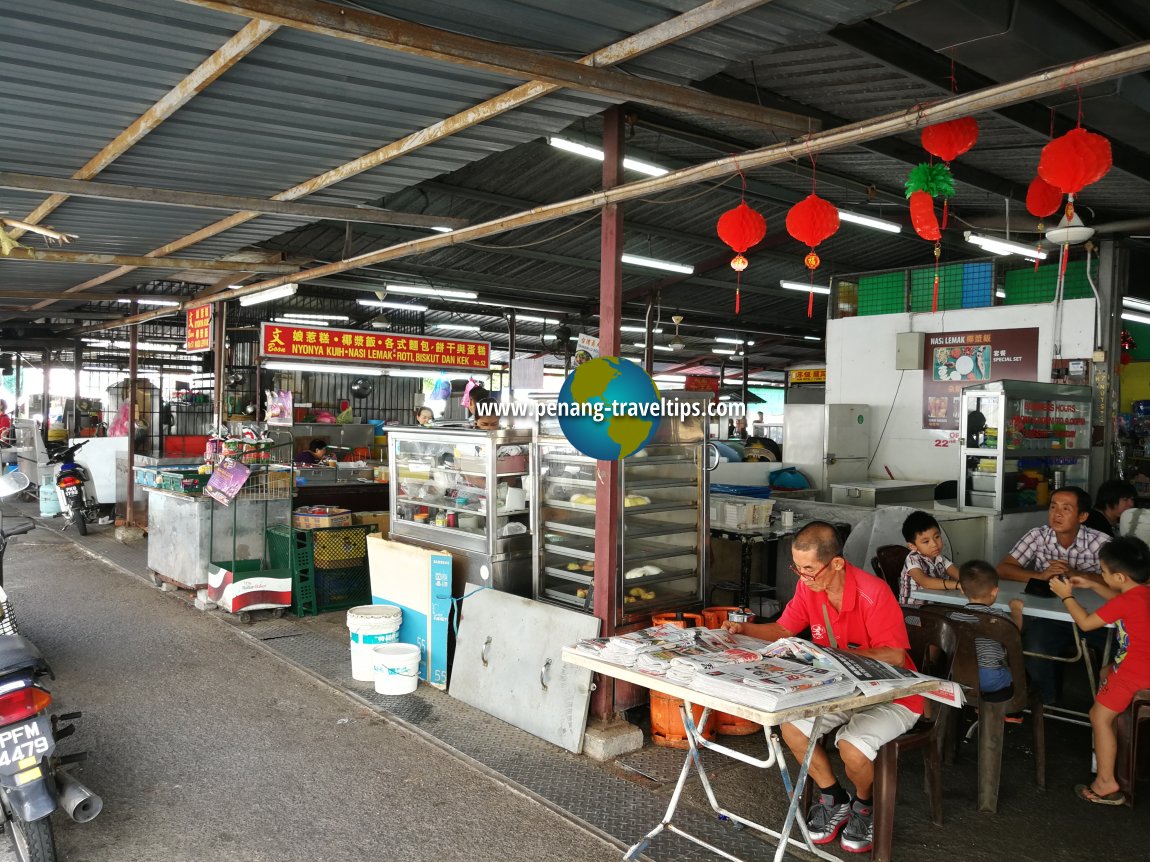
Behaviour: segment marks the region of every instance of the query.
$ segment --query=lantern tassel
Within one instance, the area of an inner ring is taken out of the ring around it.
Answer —
[[[737,316],[740,312],[741,279],[741,272],[737,272],[737,280],[735,304],[735,313]]]
[[[947,228],[948,222],[948,199],[944,197],[944,204],[941,225],[941,229],[944,230]]]
[[[939,264],[941,252],[941,247],[940,242],[936,242],[934,247],[935,269],[933,283],[932,313],[936,313],[938,309],[939,283]]]
[[[813,290],[811,290],[808,297],[808,303],[807,314],[809,320],[813,317],[813,302],[814,294]]]

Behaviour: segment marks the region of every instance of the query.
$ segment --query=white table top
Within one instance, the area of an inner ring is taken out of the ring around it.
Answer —
[[[1025,604],[1022,615],[1068,622],[1074,621],[1059,597],[1039,597],[1023,594],[1026,583],[1002,579],[999,585],[999,592],[995,606],[1009,612],[1009,602],[1014,598],[1022,598]],[[960,592],[952,590],[946,591],[931,589],[914,588],[911,595],[915,600],[961,606],[967,604],[967,598]],[[1073,594],[1075,599],[1091,614],[1106,601],[1091,589],[1076,589]]]
[[[768,726],[780,724],[831,712],[855,710],[873,704],[887,702],[913,694],[935,689],[940,684],[936,681],[924,680],[908,684],[883,693],[864,696],[860,694],[831,699],[775,712],[768,712],[698,691],[670,681],[663,677],[653,676],[575,652],[573,648],[567,647],[562,652],[563,661],[618,679],[702,706],[717,710]]]

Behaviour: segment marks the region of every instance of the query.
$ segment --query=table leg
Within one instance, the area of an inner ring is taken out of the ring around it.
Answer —
[[[772,734],[768,738],[776,757],[785,788],[790,798],[788,809],[781,832],[780,839],[773,862],[781,862],[787,844],[792,840],[790,836],[796,819],[807,846],[812,852],[819,853],[811,841],[804,813],[800,814],[799,809],[813,754],[819,739],[819,726],[823,716],[815,716],[812,727],[806,753],[800,766],[793,787],[790,782],[789,774],[778,735]]]

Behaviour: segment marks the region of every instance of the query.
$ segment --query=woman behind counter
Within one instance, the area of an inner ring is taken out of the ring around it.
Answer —
[[[430,426],[434,419],[434,414],[430,407],[423,406],[416,409],[414,412],[415,419],[418,425],[423,426]]]
[[[299,464],[316,464],[323,463],[325,459],[327,447],[327,442],[321,438],[312,439],[307,449],[300,452],[295,455],[294,461]]]

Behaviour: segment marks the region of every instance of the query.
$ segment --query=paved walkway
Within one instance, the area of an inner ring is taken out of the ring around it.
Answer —
[[[554,827],[551,810],[624,848],[659,820],[682,759],[680,753],[652,747],[604,766],[573,756],[467,706],[426,685],[408,697],[388,698],[351,679],[343,614],[241,625],[230,614],[193,611],[188,593],[162,593],[147,586],[145,546],[115,543],[108,528],[95,528],[91,536],[72,540],[136,579],[118,578],[122,588],[113,590],[116,617],[135,629],[129,640],[161,651],[165,671],[140,680],[177,701],[166,720],[199,732],[196,757],[220,762],[247,776],[238,796],[215,770],[196,790],[229,825],[222,828],[237,856],[222,855],[217,845],[197,844],[208,855],[189,858],[301,860],[316,855],[311,843],[276,857],[259,855],[270,822],[258,816],[265,807],[277,808],[298,792],[300,770],[347,777],[341,789],[362,780],[347,816],[334,803],[321,819],[326,842],[337,830],[366,828],[366,834],[420,834],[419,808],[439,796],[453,796],[451,785],[486,788],[466,811],[450,814],[442,805],[439,829],[455,834],[457,849],[470,827],[480,828],[493,818],[515,835],[514,848],[546,848],[537,858],[619,859],[620,849],[585,849],[586,832]],[[1004,853],[1021,862],[1083,862],[1096,856],[1096,836],[1106,833],[1107,858],[1141,858],[1150,832],[1132,811],[1091,806],[1074,798],[1071,786],[1089,776],[1089,732],[1085,728],[1049,723],[1049,792],[1041,794],[1033,784],[1029,726],[1008,731],[999,815],[978,815],[975,800],[975,752],[972,745],[944,777],[946,824],[941,830],[930,824],[922,794],[921,760],[909,756],[901,768],[895,846],[897,862],[936,862],[940,855],[996,862]],[[765,820],[780,818],[786,802],[776,777],[705,754],[705,762],[721,797],[732,809]],[[293,667],[364,707],[361,713],[346,705],[340,715],[358,727],[367,714],[384,718],[390,731],[407,730],[410,736],[342,740],[345,725],[325,726],[312,712],[335,716],[295,693],[301,675],[282,668]],[[687,792],[689,824],[731,852],[752,859],[770,858],[773,848],[710,817],[697,786]],[[184,649],[166,635],[168,614],[209,631],[210,648]],[[714,859],[681,839],[661,838],[648,853],[656,860]],[[399,777],[419,803],[394,810],[415,812],[411,817],[391,817],[388,791]],[[360,768],[366,748],[389,744],[387,769],[377,773]],[[135,760],[180,761],[187,755],[147,742]],[[254,728],[259,755],[228,748],[233,761],[215,747],[232,736],[250,741]],[[255,705],[221,681],[240,672],[259,697]],[[473,841],[471,859],[519,858]],[[116,668],[144,659],[138,649],[113,648]],[[176,709],[224,723],[211,736]],[[733,739],[733,744],[760,755],[766,750],[760,737]],[[356,859],[353,841],[343,841],[344,852],[321,851],[320,858]],[[235,828],[235,808],[254,818],[252,828]],[[78,851],[90,826],[67,829]],[[184,692],[207,688],[210,707]],[[517,829],[491,808],[515,812]],[[98,738],[117,733],[114,721],[99,728]],[[467,778],[442,765],[444,753]],[[89,858],[144,859],[119,853]],[[402,851],[384,858],[425,858]],[[545,830],[541,845],[533,843],[535,830]],[[425,782],[407,773],[439,775]],[[232,697],[243,708],[226,708]],[[392,755],[404,768],[390,768]]]

